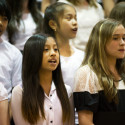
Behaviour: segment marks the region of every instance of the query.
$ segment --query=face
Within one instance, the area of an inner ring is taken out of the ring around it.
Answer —
[[[65,9],[63,17],[62,16],[59,20],[59,27],[58,25],[56,30],[58,31],[56,33],[64,38],[71,39],[75,37],[77,32],[77,27],[78,29],[77,24],[76,12],[74,8],[70,6],[66,6],[66,9]]]
[[[124,58],[125,56],[125,29],[122,25],[118,25],[120,26],[116,27],[112,36],[111,41],[109,41],[106,45],[106,50],[108,58],[112,58],[117,59]]]
[[[59,63],[59,53],[56,42],[55,41],[52,37],[48,37],[47,41],[46,41],[43,53],[42,68],[42,70],[46,71],[44,70],[49,71],[54,71],[57,67]]]
[[[3,34],[6,29],[8,24],[8,20],[6,16],[1,16],[0,14],[0,36]]]

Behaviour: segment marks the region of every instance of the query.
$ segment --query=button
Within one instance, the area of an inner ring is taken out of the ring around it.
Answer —
[[[50,107],[50,111],[52,108],[53,107]]]
[[[50,123],[53,123],[53,121],[50,121]]]

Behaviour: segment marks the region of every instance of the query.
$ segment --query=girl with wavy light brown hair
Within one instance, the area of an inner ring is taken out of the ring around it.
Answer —
[[[119,116],[118,114],[119,118],[116,117],[118,112],[125,112],[125,107],[124,109],[125,101],[125,29],[123,25],[119,22],[114,20],[109,19],[105,19],[97,23],[94,27],[91,33],[86,49],[86,55],[81,67],[78,70],[75,79],[74,100],[75,106],[77,110],[79,119],[79,125],[99,125],[118,123],[119,121],[118,119],[120,118],[122,123],[123,118],[120,114]],[[112,116],[111,114],[109,118],[109,113],[111,113],[112,111]],[[116,120],[116,123],[112,121]],[[109,119],[108,121],[106,120]]]

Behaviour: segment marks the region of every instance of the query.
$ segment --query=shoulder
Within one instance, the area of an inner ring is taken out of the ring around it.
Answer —
[[[75,88],[74,86],[74,91],[87,91],[91,93],[94,93],[101,89],[99,84],[97,75],[95,73],[88,65],[85,65],[81,67],[77,70],[75,78],[75,86],[74,84]]]
[[[22,91],[23,91],[21,83],[20,85],[15,86],[13,90],[12,91],[12,96],[15,95],[22,95]]]
[[[96,1],[97,9],[102,10],[103,10],[102,6],[97,2]]]
[[[11,54],[18,55],[22,56],[21,52],[18,50],[20,49],[18,49],[13,45],[11,44],[7,41],[3,41],[4,46],[7,51]]]
[[[67,91],[68,96],[70,99],[70,95],[71,96],[73,92],[72,93],[72,89],[69,85],[65,84],[65,87]]]

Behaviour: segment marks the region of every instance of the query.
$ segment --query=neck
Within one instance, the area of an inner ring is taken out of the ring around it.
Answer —
[[[121,78],[116,68],[116,59],[112,59],[108,60],[108,63],[109,69],[111,72],[114,78],[115,81],[116,79],[116,81],[120,79],[121,79]]]
[[[23,9],[23,13],[29,13],[28,4],[29,1],[28,0],[24,2]]]
[[[60,54],[61,56],[70,57],[74,52],[72,48],[69,43],[69,39],[68,39],[61,37],[56,36],[56,39],[58,43]]]
[[[49,95],[51,87],[52,81],[52,72],[50,71],[40,71],[39,75],[40,79],[40,84],[44,90],[44,92],[48,95]]]

